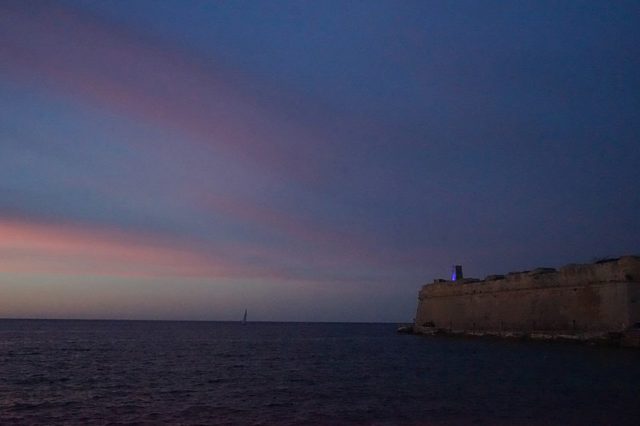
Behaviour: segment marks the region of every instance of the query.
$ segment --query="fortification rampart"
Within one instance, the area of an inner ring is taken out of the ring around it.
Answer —
[[[419,333],[489,334],[503,336],[525,336],[548,338],[562,337],[587,340],[608,338],[631,332],[640,325],[640,257],[627,256],[621,258],[584,265],[568,265],[559,269],[541,268],[531,271],[490,276],[483,280],[466,279],[461,282],[437,280],[433,283],[423,286],[419,293],[419,301],[413,330]]]

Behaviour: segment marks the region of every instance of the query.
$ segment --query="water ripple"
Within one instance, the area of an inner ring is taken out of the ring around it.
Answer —
[[[543,424],[635,424],[640,412],[638,352],[607,348],[457,339],[431,339],[395,334],[395,326],[383,324],[250,324],[244,327],[233,323],[90,321],[33,321],[1,320],[0,325],[0,424],[98,424],[337,425]]]

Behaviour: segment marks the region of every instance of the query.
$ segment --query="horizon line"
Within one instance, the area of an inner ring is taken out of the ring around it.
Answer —
[[[108,321],[137,322],[203,322],[238,323],[242,324],[243,320],[215,320],[193,319],[127,319],[117,318],[113,319],[107,318],[35,318],[31,317],[27,318],[19,318],[0,317],[0,321],[93,321],[97,322],[100,321],[104,322]],[[308,323],[321,324],[402,324],[403,322],[391,321],[314,321],[260,320],[252,320],[245,323],[279,323],[304,324]]]

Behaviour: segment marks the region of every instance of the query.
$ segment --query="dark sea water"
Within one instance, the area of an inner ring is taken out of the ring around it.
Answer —
[[[640,425],[640,351],[561,344],[454,338],[433,338],[395,334],[395,324],[252,323],[183,322],[0,320],[0,424],[183,424],[266,425],[305,425],[576,424]]]

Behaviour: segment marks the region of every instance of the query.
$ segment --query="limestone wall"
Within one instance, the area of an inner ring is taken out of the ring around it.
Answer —
[[[587,265],[568,265],[558,271],[543,269],[521,273],[509,274],[503,278],[495,276],[484,281],[463,283],[442,282],[425,285],[419,293],[419,301],[415,325],[419,327],[425,325],[445,330],[456,331],[540,332],[573,333],[622,331],[640,321],[640,257],[628,256],[612,261]]]

